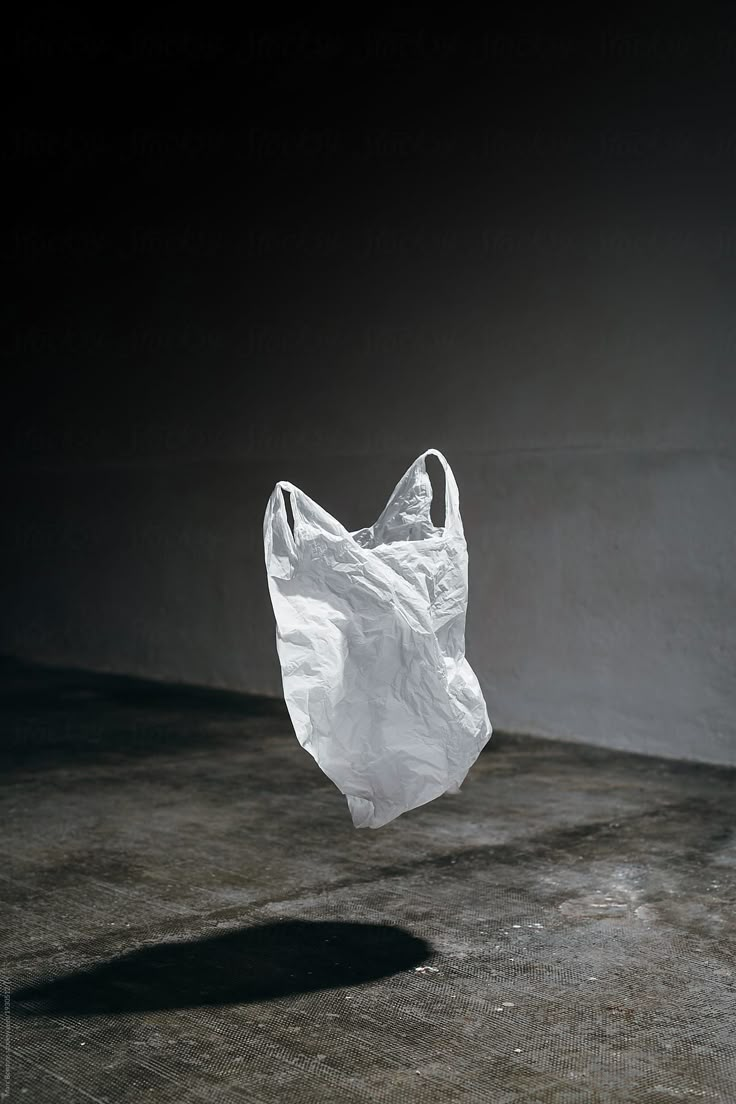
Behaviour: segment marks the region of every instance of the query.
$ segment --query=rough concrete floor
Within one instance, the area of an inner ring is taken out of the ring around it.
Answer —
[[[458,796],[443,798],[376,831],[353,829],[342,797],[296,742],[282,704],[217,692],[164,688],[130,679],[46,670],[6,661],[2,666],[4,728],[2,773],[4,941],[3,1095],[14,1102],[293,1102],[297,1104],[425,1102],[576,1104],[736,1101],[735,772],[523,738],[494,736]]]

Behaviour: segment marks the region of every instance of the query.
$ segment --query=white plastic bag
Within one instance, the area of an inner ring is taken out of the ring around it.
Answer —
[[[456,483],[446,459],[431,448],[410,465],[374,526],[350,532],[292,483],[280,480],[270,497],[264,519],[265,561],[277,629],[277,646],[287,707],[300,743],[346,797],[355,827],[378,827],[446,792],[456,792],[493,731],[478,680],[463,655],[467,596],[467,554]],[[430,453],[439,459],[445,470],[445,526],[435,528],[430,517],[432,489],[424,461]],[[293,517],[293,534],[286,513],[283,491],[289,491]]]

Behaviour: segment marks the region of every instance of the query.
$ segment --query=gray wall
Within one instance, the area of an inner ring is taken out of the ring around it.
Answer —
[[[543,100],[526,119],[473,124],[460,142],[452,119],[397,124],[397,134],[333,128],[307,157],[303,143],[279,144],[268,184],[305,186],[298,203],[263,210],[225,198],[117,218],[93,214],[73,234],[20,227],[19,254],[46,270],[55,308],[19,321],[9,351],[19,379],[19,398],[6,415],[0,651],[48,661],[278,695],[280,683],[263,563],[261,527],[265,502],[276,479],[290,478],[352,529],[372,523],[407,464],[429,445],[444,450],[457,475],[470,552],[471,587],[467,649],[497,728],[724,763],[736,763],[736,586],[733,573],[736,510],[733,148],[723,124],[704,131],[698,117],[645,115],[601,97],[586,115],[572,94],[568,112],[540,123]],[[344,205],[306,200],[315,159]],[[199,141],[183,152],[209,175],[213,148]]]

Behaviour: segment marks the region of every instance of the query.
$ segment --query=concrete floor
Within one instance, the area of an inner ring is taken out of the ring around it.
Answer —
[[[401,1102],[583,1104],[736,1101],[736,892],[735,771],[496,734],[457,796],[445,797],[377,831],[353,830],[344,800],[297,743],[282,703],[221,692],[159,686],[120,677],[47,670],[7,660],[2,664],[3,980],[5,989],[0,1090],[10,1100],[36,1102],[195,1102],[390,1104]]]

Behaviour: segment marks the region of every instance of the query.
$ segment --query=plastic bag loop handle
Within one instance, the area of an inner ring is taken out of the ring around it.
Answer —
[[[264,518],[264,549],[268,574],[283,578],[290,578],[296,567],[299,557],[298,546],[301,518],[296,500],[295,487],[290,483],[281,480],[275,487],[270,497]],[[289,524],[283,490],[290,491],[292,512],[294,519],[294,532]]]
[[[291,485],[285,484],[280,482],[277,486],[280,500],[280,508],[283,513],[283,521],[286,532],[291,538],[291,544],[296,551],[298,531],[301,519],[298,514],[298,509],[296,505],[296,496]],[[293,523],[293,528],[289,521],[288,509],[284,492],[286,489],[290,496],[289,502]]]
[[[428,448],[415,462],[416,466],[421,464],[426,474],[426,456],[433,455],[438,459],[444,471],[445,477],[445,528],[459,532],[463,531],[459,508],[459,490],[451,468],[447,460],[441,452],[434,448]]]

